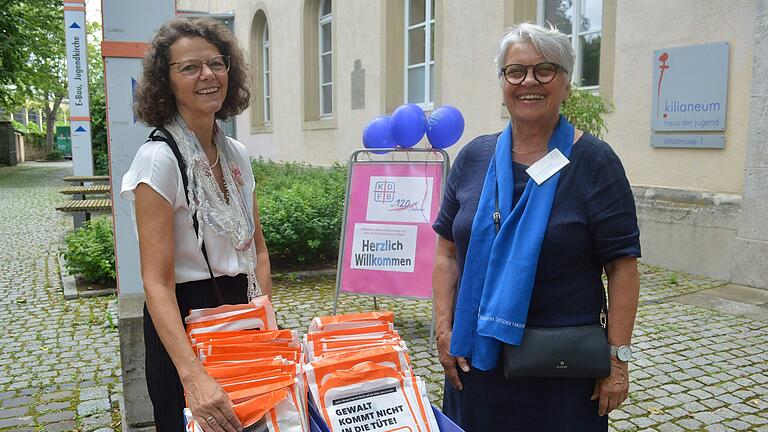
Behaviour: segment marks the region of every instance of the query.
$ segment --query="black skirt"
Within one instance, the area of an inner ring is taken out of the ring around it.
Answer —
[[[503,372],[502,361],[497,367],[486,372],[472,367],[468,374],[457,368],[458,373],[463,386],[463,391],[455,390],[446,378],[444,387],[443,412],[466,432],[502,431],[507,432],[606,432],[608,428],[608,416],[598,416],[599,400],[591,401],[590,397],[594,388],[595,379],[525,378],[505,379]]]
[[[183,410],[185,403],[183,388],[174,364],[161,342],[145,304],[144,309],[144,317],[145,369],[148,392],[153,405],[155,423],[157,430],[162,432],[169,431],[176,432],[184,430]],[[220,306],[210,280],[203,280],[176,284],[176,297],[182,320],[188,315],[191,309],[207,308]],[[247,303],[247,276],[242,274],[234,277],[222,276],[216,279],[225,304],[238,304]]]

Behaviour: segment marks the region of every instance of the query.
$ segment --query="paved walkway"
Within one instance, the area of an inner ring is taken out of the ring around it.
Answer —
[[[121,392],[117,332],[108,319],[109,304],[115,302],[114,297],[106,297],[63,301],[57,256],[64,234],[72,229],[71,217],[56,213],[54,206],[65,199],[56,190],[65,185],[61,178],[72,173],[71,162],[51,164],[28,164],[10,168],[0,168],[0,323],[0,430],[39,430],[54,431],[119,429],[119,413],[117,401]]]
[[[71,165],[30,164],[12,168],[0,168],[0,334],[0,431],[121,430],[118,402],[122,395],[114,296],[63,301],[56,254],[65,233],[71,230],[71,218],[54,211],[55,204],[65,199],[57,193],[63,176],[71,173]],[[641,301],[634,341],[639,351],[631,369],[631,400],[611,416],[612,431],[714,431],[747,430],[768,432],[768,292],[728,286],[719,281],[676,274],[663,269],[642,266]],[[303,331],[313,316],[331,313],[334,281],[332,277],[300,278],[290,274],[275,279],[275,303],[283,325]],[[430,396],[437,406],[442,398],[442,374],[439,364],[427,348],[428,325],[431,308],[429,302],[379,298],[379,307],[395,310],[397,326],[408,342],[416,371],[430,382]],[[372,298],[359,296],[341,296],[340,313],[372,309]]]
[[[673,273],[660,268],[641,266],[641,301],[633,342],[637,352],[630,369],[631,382],[630,399],[621,409],[611,414],[610,431],[723,431],[744,430],[768,432],[768,292],[748,288],[728,286],[719,281]],[[431,307],[430,302],[378,298],[379,308],[394,310],[396,314],[396,325],[407,341],[417,374],[428,379],[431,401],[440,407],[443,381],[442,368],[427,348],[428,326]],[[275,300],[281,321],[288,327],[305,329],[309,320],[318,313],[328,314],[332,311],[333,288],[334,281],[328,278],[318,278],[296,281],[289,276],[276,281]],[[340,312],[370,310],[374,306],[371,297],[342,295],[339,308]]]

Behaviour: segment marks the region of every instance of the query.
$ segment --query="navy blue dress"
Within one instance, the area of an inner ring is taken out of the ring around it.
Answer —
[[[541,251],[526,325],[542,327],[571,326],[593,324],[599,322],[603,265],[621,257],[640,257],[639,233],[633,196],[621,162],[608,144],[586,133],[574,144],[569,164],[562,169]],[[598,417],[598,402],[589,400],[594,388],[594,379],[506,379],[500,365],[487,372],[473,368],[468,373],[458,370],[464,389],[457,392],[446,379],[443,406],[443,412],[467,432],[500,431],[608,431],[608,416]],[[485,175],[499,134],[477,137],[460,151],[450,171],[440,212],[433,228],[442,237],[456,244],[459,275],[463,272],[472,223],[476,212]],[[528,179],[525,166],[514,162],[514,201],[518,200]]]

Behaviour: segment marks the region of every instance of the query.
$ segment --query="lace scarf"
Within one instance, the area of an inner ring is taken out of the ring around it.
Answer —
[[[242,180],[236,162],[233,149],[227,138],[218,126],[214,126],[214,141],[222,170],[226,196],[216,183],[210,163],[197,138],[178,114],[174,120],[165,127],[172,134],[187,165],[189,212],[188,216],[191,224],[193,215],[196,215],[198,222],[198,249],[202,249],[203,238],[202,225],[210,226],[218,236],[227,237],[236,251],[239,261],[247,263],[248,293],[249,300],[263,294],[255,275],[255,246],[253,240],[255,226],[252,210],[248,208],[244,193],[251,192],[242,190]]]

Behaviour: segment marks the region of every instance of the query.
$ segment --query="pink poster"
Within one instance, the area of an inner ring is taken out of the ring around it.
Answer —
[[[432,297],[431,276],[433,270],[436,236],[431,227],[439,211],[444,163],[435,161],[405,162],[356,162],[352,168],[343,242],[342,264],[340,278],[340,292],[350,293],[427,298]]]

